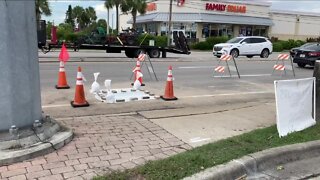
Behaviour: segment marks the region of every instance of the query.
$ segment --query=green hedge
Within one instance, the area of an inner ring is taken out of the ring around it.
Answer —
[[[148,34],[143,34],[138,37],[138,44],[145,45],[149,45],[149,41],[152,40],[156,41],[155,42],[155,46],[164,47],[168,46],[167,45],[167,37],[165,36],[156,36]]]
[[[191,47],[192,49],[203,50],[212,50],[213,46],[216,44],[220,43],[224,43],[229,40],[229,38],[224,36],[220,36],[222,37],[210,37],[205,40],[207,41],[192,44]]]
[[[296,40],[290,39],[286,41],[281,40],[273,42],[273,51],[276,52],[280,52],[284,50],[289,50],[293,48],[298,47],[304,44],[305,42],[300,40]]]

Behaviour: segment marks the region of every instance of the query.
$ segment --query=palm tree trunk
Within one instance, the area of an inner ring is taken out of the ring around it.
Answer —
[[[107,10],[108,15],[107,24],[107,33],[109,36],[109,29],[110,23],[109,25],[110,20],[109,7]]]
[[[137,14],[133,12],[132,13],[133,23],[132,28],[135,29],[136,29],[136,20]]]
[[[117,6],[116,9],[116,25],[117,33],[119,33],[119,6]]]

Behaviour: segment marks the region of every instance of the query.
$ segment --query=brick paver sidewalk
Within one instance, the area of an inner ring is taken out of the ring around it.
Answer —
[[[117,116],[100,116],[80,117],[64,119],[59,119],[58,121],[70,128],[74,129],[75,137],[69,144],[59,150],[44,156],[7,166],[0,167],[0,173],[2,179],[72,179],[90,179],[95,176],[114,170],[120,170],[137,166],[142,164],[149,160],[154,160],[167,157],[184,151],[191,148],[190,146],[175,137],[162,128],[148,120],[138,115],[119,115]]]

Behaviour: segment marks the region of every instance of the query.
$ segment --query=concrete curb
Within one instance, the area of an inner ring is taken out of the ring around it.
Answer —
[[[239,159],[233,160],[225,164],[216,166],[205,170],[199,173],[193,175],[189,177],[184,178],[184,180],[206,180],[213,179],[217,180],[230,179],[239,179],[253,173],[258,172],[272,166],[276,166],[280,164],[284,164],[290,162],[320,156],[320,140],[303,143],[290,145],[269,149],[259,152],[247,155]]]
[[[7,165],[14,163],[23,161],[28,159],[47,154],[54,151],[62,147],[71,141],[73,137],[73,133],[72,130],[65,130],[67,131],[58,132],[47,141],[52,143],[54,148],[53,149],[50,143],[38,143],[36,144],[32,147],[24,149],[22,149],[14,151],[4,150],[0,151],[0,166]]]

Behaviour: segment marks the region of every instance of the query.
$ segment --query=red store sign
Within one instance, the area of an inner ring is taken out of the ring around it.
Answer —
[[[211,3],[206,3],[206,10],[217,11],[224,11],[236,13],[246,13],[246,6],[232,5],[219,4]]]

